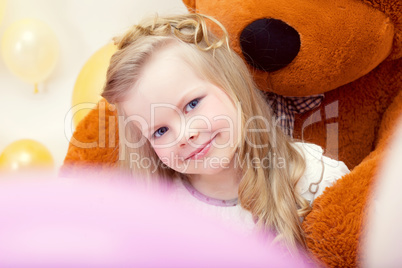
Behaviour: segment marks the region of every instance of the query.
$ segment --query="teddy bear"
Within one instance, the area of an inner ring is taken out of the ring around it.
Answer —
[[[334,267],[347,267],[362,266],[362,261],[359,246],[364,243],[365,219],[368,209],[367,203],[377,171],[388,148],[387,144],[394,134],[394,127],[402,113],[402,4],[400,0],[361,1],[341,0],[319,1],[296,0],[291,2],[279,0],[261,2],[234,0],[229,1],[183,0],[189,10],[209,15],[219,20],[229,32],[232,47],[247,62],[259,88],[264,91],[278,117],[283,119],[282,128],[296,139],[317,144],[324,148],[326,155],[344,162],[353,171],[341,179],[314,202],[313,210],[307,217],[303,224],[308,246],[317,259],[326,265]]]
[[[323,147],[326,155],[344,162],[352,171],[326,190],[314,203],[312,211],[303,222],[308,247],[318,261],[331,267],[348,267],[361,266],[362,259],[359,248],[364,239],[367,205],[377,173],[388,147],[388,142],[394,134],[394,127],[402,112],[402,9],[400,0],[331,0],[327,1],[311,0],[295,0],[291,2],[280,0],[258,2],[234,0],[228,1],[182,0],[190,12],[199,12],[216,18],[225,26],[229,34],[232,47],[247,63],[256,83],[272,106],[284,131],[294,138],[317,144]],[[80,169],[103,172],[117,166],[118,153],[117,116],[113,106],[101,100],[98,105],[77,127],[71,140],[61,173],[70,174]]]

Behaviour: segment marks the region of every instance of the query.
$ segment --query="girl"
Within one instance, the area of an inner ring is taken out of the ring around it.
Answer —
[[[306,247],[300,219],[308,214],[311,203],[328,185],[348,171],[345,164],[323,157],[321,148],[293,142],[276,127],[271,112],[262,95],[255,86],[243,60],[230,49],[227,33],[222,25],[212,18],[197,13],[172,17],[157,17],[145,20],[114,41],[119,49],[113,56],[107,74],[107,81],[102,96],[110,103],[116,104],[120,116],[124,118],[123,126],[120,130],[120,152],[125,152],[120,158],[122,167],[136,177],[145,177],[149,179],[166,178],[180,189],[185,189],[194,202],[201,202],[212,210],[219,207],[220,211],[234,207],[238,208],[227,217],[240,218],[246,210],[250,215],[252,224],[262,231],[274,231],[279,239],[292,249],[299,246]],[[214,37],[209,28],[210,23],[219,27],[223,33],[221,38]]]

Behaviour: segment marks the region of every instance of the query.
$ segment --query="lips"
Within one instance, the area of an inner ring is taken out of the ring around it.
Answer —
[[[210,148],[215,137],[214,138],[205,143],[190,154],[185,160],[192,159],[198,159],[204,157],[208,152]]]

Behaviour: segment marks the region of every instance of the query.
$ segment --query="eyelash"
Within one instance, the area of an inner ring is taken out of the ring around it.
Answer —
[[[191,108],[192,111],[199,103],[201,99],[199,98],[195,98],[197,99],[194,99],[187,104],[184,109],[184,112],[187,113],[191,110],[187,110],[187,107],[189,107]],[[194,107],[191,107],[190,106],[192,103]],[[195,105],[194,103],[195,101]]]
[[[186,105],[184,109],[184,112],[187,113],[192,110],[196,108],[196,107],[199,103],[201,99],[202,98],[197,98],[195,99],[194,99],[187,104]],[[154,132],[153,137],[155,138],[159,138],[163,135],[169,130],[168,127],[161,127]],[[187,110],[187,106],[188,107],[192,108],[189,110]],[[192,106],[194,107],[191,107]]]
[[[162,127],[158,129],[154,132],[153,136],[156,138],[159,138],[163,135],[168,131],[168,128],[166,127]],[[159,132],[162,130],[162,133]]]

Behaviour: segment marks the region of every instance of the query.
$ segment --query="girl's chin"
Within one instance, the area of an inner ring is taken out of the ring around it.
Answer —
[[[213,175],[218,174],[221,172],[229,169],[229,167],[225,167],[219,166],[217,167],[210,167],[204,168],[206,167],[200,168],[188,168],[185,173],[180,171],[178,172],[186,174],[191,175]]]
[[[209,156],[199,159],[189,159],[177,164],[179,165],[171,168],[180,173],[187,174],[207,174],[211,175],[216,174],[224,170],[230,169],[232,165],[231,164],[235,153],[230,152],[228,156]]]

